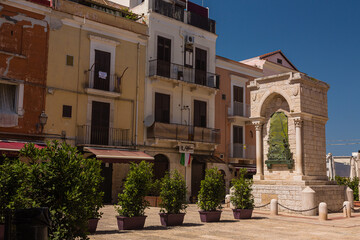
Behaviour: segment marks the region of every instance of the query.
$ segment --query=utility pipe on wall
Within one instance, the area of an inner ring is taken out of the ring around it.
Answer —
[[[140,43],[137,43],[137,64],[136,81],[136,111],[135,122],[136,120],[135,127],[135,146],[137,145],[138,131],[138,111],[139,93],[139,75],[140,53]]]

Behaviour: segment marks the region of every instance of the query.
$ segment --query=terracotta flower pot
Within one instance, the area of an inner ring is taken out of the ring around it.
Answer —
[[[253,209],[233,209],[233,214],[235,219],[250,219],[252,215]]]
[[[118,229],[121,230],[133,230],[142,229],[144,228],[145,220],[147,216],[126,217],[123,216],[115,216],[117,217]]]
[[[201,222],[218,222],[220,221],[221,213],[223,211],[199,211],[200,215]]]
[[[0,240],[4,240],[5,230],[5,224],[0,224]]]
[[[159,213],[160,217],[161,225],[164,226],[178,226],[183,224],[185,213],[173,214],[163,213]]]
[[[96,231],[96,227],[97,229],[98,221],[101,219],[97,218],[92,218],[94,219],[88,219],[88,231],[92,234],[94,234]]]

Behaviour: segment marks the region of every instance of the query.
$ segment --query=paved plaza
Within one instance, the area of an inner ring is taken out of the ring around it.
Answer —
[[[118,231],[116,219],[116,213],[112,205],[105,206],[102,210],[104,214],[98,225],[97,233],[89,238],[93,240],[107,240],[124,239],[128,240],[143,239],[149,240],[152,239],[253,239],[353,239],[360,239],[360,213],[354,213],[351,218],[344,218],[342,214],[329,214],[330,221],[320,221],[315,217],[307,217],[299,215],[282,214],[278,216],[270,216],[268,211],[255,211],[252,219],[242,220],[234,220],[231,209],[227,208],[223,209],[220,223],[202,223],[199,217],[197,205],[192,204],[188,207],[183,226],[171,227],[166,228],[161,226],[158,213],[161,208],[152,207],[146,210],[147,218],[144,230]]]

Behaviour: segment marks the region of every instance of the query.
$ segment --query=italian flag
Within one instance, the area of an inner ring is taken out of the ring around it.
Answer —
[[[180,160],[181,165],[185,166],[185,167],[189,165],[190,163],[190,157],[191,157],[190,153],[181,153],[181,162]]]

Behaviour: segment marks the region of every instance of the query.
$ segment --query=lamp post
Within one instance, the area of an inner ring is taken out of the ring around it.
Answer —
[[[44,112],[46,111],[42,111],[39,117],[39,123],[37,124],[37,128],[38,130],[40,126],[41,130],[40,131],[42,134],[43,130],[43,129],[45,125],[47,122],[48,117],[46,113]]]

